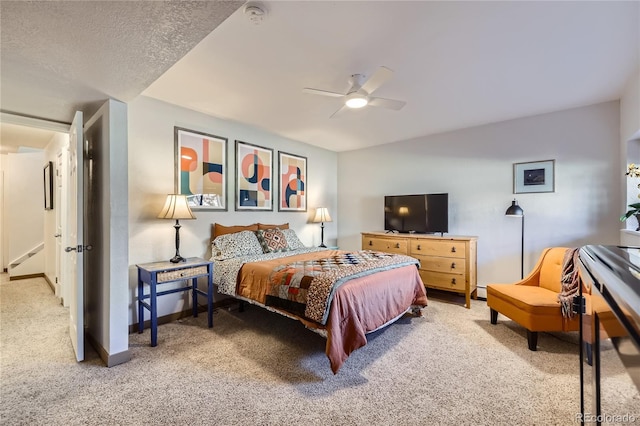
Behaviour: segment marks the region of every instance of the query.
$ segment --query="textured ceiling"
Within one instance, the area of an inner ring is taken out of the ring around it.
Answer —
[[[76,110],[84,110],[86,114],[109,97],[126,103],[137,96],[240,6],[242,1],[12,1],[1,0],[0,5],[0,65],[1,77],[0,107],[1,111],[70,123]]]
[[[87,113],[108,97],[127,102],[140,94],[263,129],[275,134],[338,151],[403,140],[446,131],[617,99],[627,81],[638,69],[640,50],[640,1],[567,2],[333,1],[287,1],[261,2],[268,14],[259,26],[248,21],[240,2],[202,1],[47,1],[33,2],[1,0],[0,5],[0,110],[66,122],[79,107]],[[374,95],[408,102],[401,111],[367,108],[328,118],[341,106],[340,99],[304,94],[302,88],[310,87],[339,92],[347,91],[349,75],[357,73],[369,75],[382,65],[396,72]]]

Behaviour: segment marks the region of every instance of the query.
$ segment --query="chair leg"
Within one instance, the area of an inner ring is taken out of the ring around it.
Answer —
[[[497,321],[498,313],[496,310],[492,309],[490,309],[490,312],[491,324],[497,324]]]
[[[536,332],[531,331],[527,330],[528,346],[530,351],[536,351],[537,349],[537,343],[538,333]]]

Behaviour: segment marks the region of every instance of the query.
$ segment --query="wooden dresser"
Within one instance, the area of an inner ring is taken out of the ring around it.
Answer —
[[[420,261],[419,273],[426,287],[453,292],[465,295],[466,307],[470,308],[470,298],[477,298],[477,237],[463,236],[439,236],[428,234],[398,234],[379,232],[362,233],[362,249],[409,255]]]

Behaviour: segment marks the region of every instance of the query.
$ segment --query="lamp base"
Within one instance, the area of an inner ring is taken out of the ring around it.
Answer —
[[[325,248],[328,247],[323,243],[322,244],[317,247]]]
[[[178,254],[171,259],[170,260],[171,263],[175,263],[186,262],[186,258],[184,258]]]

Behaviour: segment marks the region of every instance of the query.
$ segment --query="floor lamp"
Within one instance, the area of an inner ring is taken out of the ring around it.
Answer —
[[[521,280],[524,276],[524,212],[522,208],[518,205],[517,200],[513,199],[511,206],[509,206],[505,213],[506,216],[513,217],[521,217]]]
[[[186,195],[176,194],[169,194],[166,199],[165,204],[158,217],[162,219],[175,219],[175,240],[176,254],[169,262],[176,263],[187,261],[179,253],[180,238],[179,237],[179,230],[181,226],[179,222],[180,219],[196,219],[189,207],[188,204]]]

